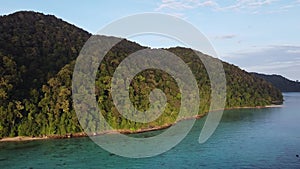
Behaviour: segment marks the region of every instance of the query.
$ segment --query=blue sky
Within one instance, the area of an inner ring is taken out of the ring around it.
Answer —
[[[54,15],[68,22],[76,25],[92,33],[96,33],[100,29],[106,25],[122,17],[134,14],[148,12],[156,12],[174,15],[183,19],[192,24],[208,37],[221,59],[234,64],[248,71],[253,71],[270,74],[280,74],[294,80],[300,80],[300,22],[299,18],[300,14],[300,0],[194,0],[125,0],[89,1],[82,2],[67,0],[62,1],[54,0],[49,1],[28,0],[24,1],[18,0],[13,0],[7,1],[1,0],[0,15],[6,15],[21,10],[31,10]],[[172,40],[159,37],[149,37],[145,36],[132,39],[144,45],[148,45],[152,47],[165,47],[179,45]]]

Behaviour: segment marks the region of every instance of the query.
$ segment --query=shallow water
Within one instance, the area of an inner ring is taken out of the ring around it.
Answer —
[[[77,138],[58,140],[42,140],[23,142],[14,142],[0,143],[0,168],[300,168],[300,158],[295,156],[300,154],[300,93],[284,93],[285,100],[284,106],[280,108],[250,109],[229,110],[225,111],[220,124],[213,136],[205,144],[199,144],[198,139],[201,128],[205,119],[197,120],[195,125],[186,138],[179,144],[168,152],[155,157],[140,159],[133,159],[117,156],[104,150],[99,147],[88,138]],[[148,137],[162,131],[155,131],[135,135],[135,137]]]

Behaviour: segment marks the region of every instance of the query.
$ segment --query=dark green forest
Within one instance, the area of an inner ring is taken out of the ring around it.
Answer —
[[[91,34],[54,16],[33,12],[18,12],[13,14],[0,17],[0,125],[0,137],[27,136],[48,136],[82,132],[83,130],[78,121],[72,102],[72,75],[76,59],[81,49]],[[164,113],[155,121],[146,124],[126,120],[117,110],[113,103],[110,90],[112,75],[122,60],[132,53],[147,48],[126,40],[122,40],[107,53],[99,67],[95,82],[96,96],[101,112],[114,129],[128,129],[134,131],[138,129],[155,127],[174,123],[179,112],[181,95],[174,79],[163,71],[151,69],[141,72],[135,77],[130,85],[130,99],[137,109],[145,111],[149,108],[148,94],[155,88],[161,89],[166,95],[168,101]],[[226,108],[263,106],[278,103],[282,103],[283,99],[281,92],[270,83],[228,63],[222,62],[226,75],[227,85]],[[210,80],[202,62],[192,49],[180,47],[165,49],[177,55],[189,66],[196,78],[198,84],[201,101],[199,115],[207,113],[210,105]],[[85,128],[94,117],[86,113],[86,124],[82,124]],[[204,54],[200,53],[201,57],[211,57]],[[90,126],[96,128],[102,126]]]
[[[277,88],[283,92],[300,92],[300,82],[298,81],[293,81],[286,78],[280,75],[275,75],[277,74],[270,75],[255,73],[250,73],[269,82],[275,86]]]

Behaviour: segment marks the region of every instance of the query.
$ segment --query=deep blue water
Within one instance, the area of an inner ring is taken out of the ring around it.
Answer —
[[[300,93],[284,93],[285,100],[284,106],[279,108],[249,109],[229,110],[224,112],[221,122],[213,136],[204,144],[198,144],[199,133],[205,119],[197,120],[195,125],[186,138],[179,144],[168,152],[155,157],[140,159],[134,159],[126,158],[114,155],[100,148],[88,138],[77,138],[58,140],[47,140],[23,142],[14,142],[0,143],[0,169],[5,168],[162,168],[248,168],[300,168],[300,158],[295,156],[300,154]],[[136,135],[142,137],[151,135],[162,131],[156,131]]]

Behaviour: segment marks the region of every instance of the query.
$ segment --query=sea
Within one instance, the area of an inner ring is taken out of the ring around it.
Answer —
[[[161,169],[202,168],[245,168],[296,169],[300,169],[300,93],[284,93],[284,103],[281,107],[226,110],[217,129],[211,137],[203,144],[199,144],[198,140],[205,118],[198,119],[188,135],[176,146],[164,153],[153,157],[143,158],[128,158],[116,155],[103,149],[96,144],[88,137],[64,139],[41,140],[18,142],[0,142],[0,169],[13,168],[21,169],[50,168],[82,168],[80,169],[95,168],[112,169],[117,168],[140,169],[153,169],[157,168]],[[134,137],[151,137],[164,131],[162,130],[131,135]]]

